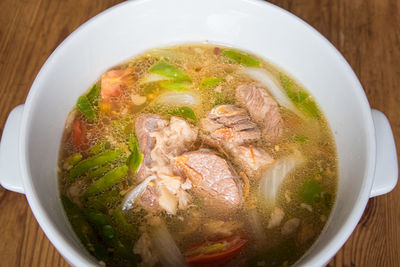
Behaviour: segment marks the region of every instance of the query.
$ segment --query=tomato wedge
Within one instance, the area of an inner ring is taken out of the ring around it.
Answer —
[[[85,142],[86,136],[85,130],[82,123],[80,119],[78,118],[73,122],[72,137],[74,146],[79,149],[84,150],[86,145]]]
[[[111,70],[102,75],[101,82],[101,95],[102,99],[107,99],[111,97],[116,97],[120,96],[121,92],[121,89],[126,86],[131,82],[130,70],[126,69],[123,69],[119,70]]]
[[[215,263],[228,260],[236,255],[240,250],[248,241],[248,239],[247,239],[237,235],[216,241],[212,241],[204,243],[198,246],[193,247],[184,253],[186,263],[195,264],[208,264]]]

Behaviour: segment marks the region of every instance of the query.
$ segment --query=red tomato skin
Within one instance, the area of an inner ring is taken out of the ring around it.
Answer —
[[[240,238],[240,239],[237,244],[236,244],[230,248],[224,251],[203,255],[189,257],[185,259],[185,262],[189,264],[200,265],[216,263],[221,263],[219,262],[225,261],[231,258],[233,258],[248,241],[248,240],[244,238]]]
[[[111,70],[102,75],[101,82],[101,96],[103,100],[108,99],[111,97],[117,97],[121,95],[121,90],[129,84],[131,80],[130,73],[128,69],[125,69],[121,70]]]
[[[72,136],[72,140],[75,147],[80,150],[85,150],[86,145],[85,143],[86,135],[84,127],[82,122],[78,117],[73,123]]]

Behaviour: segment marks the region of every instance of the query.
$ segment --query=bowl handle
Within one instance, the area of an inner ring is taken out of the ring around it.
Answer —
[[[373,197],[388,193],[394,188],[397,183],[398,177],[398,165],[396,148],[392,130],[389,122],[386,116],[381,112],[372,108],[372,116],[375,128],[376,144],[377,148],[376,155],[376,166],[373,185],[371,190],[370,197]]]
[[[20,129],[24,105],[19,105],[12,110],[9,115],[5,124],[0,144],[0,184],[6,189],[20,193],[24,193],[19,161],[20,161],[19,154],[19,141]]]

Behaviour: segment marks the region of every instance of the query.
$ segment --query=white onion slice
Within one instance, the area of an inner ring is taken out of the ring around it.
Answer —
[[[168,80],[171,79],[167,77],[159,74],[153,73],[148,73],[140,80],[140,84],[155,82],[160,81]]]
[[[260,189],[261,193],[267,201],[274,203],[276,199],[279,187],[287,176],[292,170],[300,165],[304,160],[300,152],[295,152],[295,153],[286,157],[279,159],[272,164],[262,175],[260,183]]]
[[[162,266],[168,267],[172,267],[187,266],[185,262],[182,254],[176,244],[175,241],[169,232],[163,221],[162,221],[157,225],[152,227],[150,234],[152,238],[152,243],[158,254]]]
[[[122,203],[122,210],[127,210],[131,209],[133,204],[139,195],[144,191],[147,186],[152,180],[156,179],[156,176],[152,175],[148,177],[141,183],[127,193]]]
[[[172,92],[168,92],[160,94],[155,100],[158,104],[173,105],[178,106],[187,106],[192,107],[196,105],[199,105],[201,102],[199,98],[196,94],[189,92],[180,92],[170,91]]]
[[[250,225],[250,230],[253,237],[254,241],[257,245],[262,245],[266,243],[267,241],[263,228],[260,216],[255,208],[252,208],[248,210],[248,216],[247,216],[249,227]]]

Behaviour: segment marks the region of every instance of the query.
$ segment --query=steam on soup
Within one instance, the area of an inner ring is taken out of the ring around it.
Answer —
[[[67,215],[77,236],[92,255],[108,266],[140,266],[225,265],[287,266],[295,263],[316,240],[328,218],[334,202],[337,183],[337,159],[334,141],[325,118],[312,96],[284,72],[258,57],[242,51],[221,46],[201,45],[183,45],[169,48],[151,50],[107,71],[86,93],[79,97],[76,106],[68,116],[61,146],[59,169],[61,198]]]

